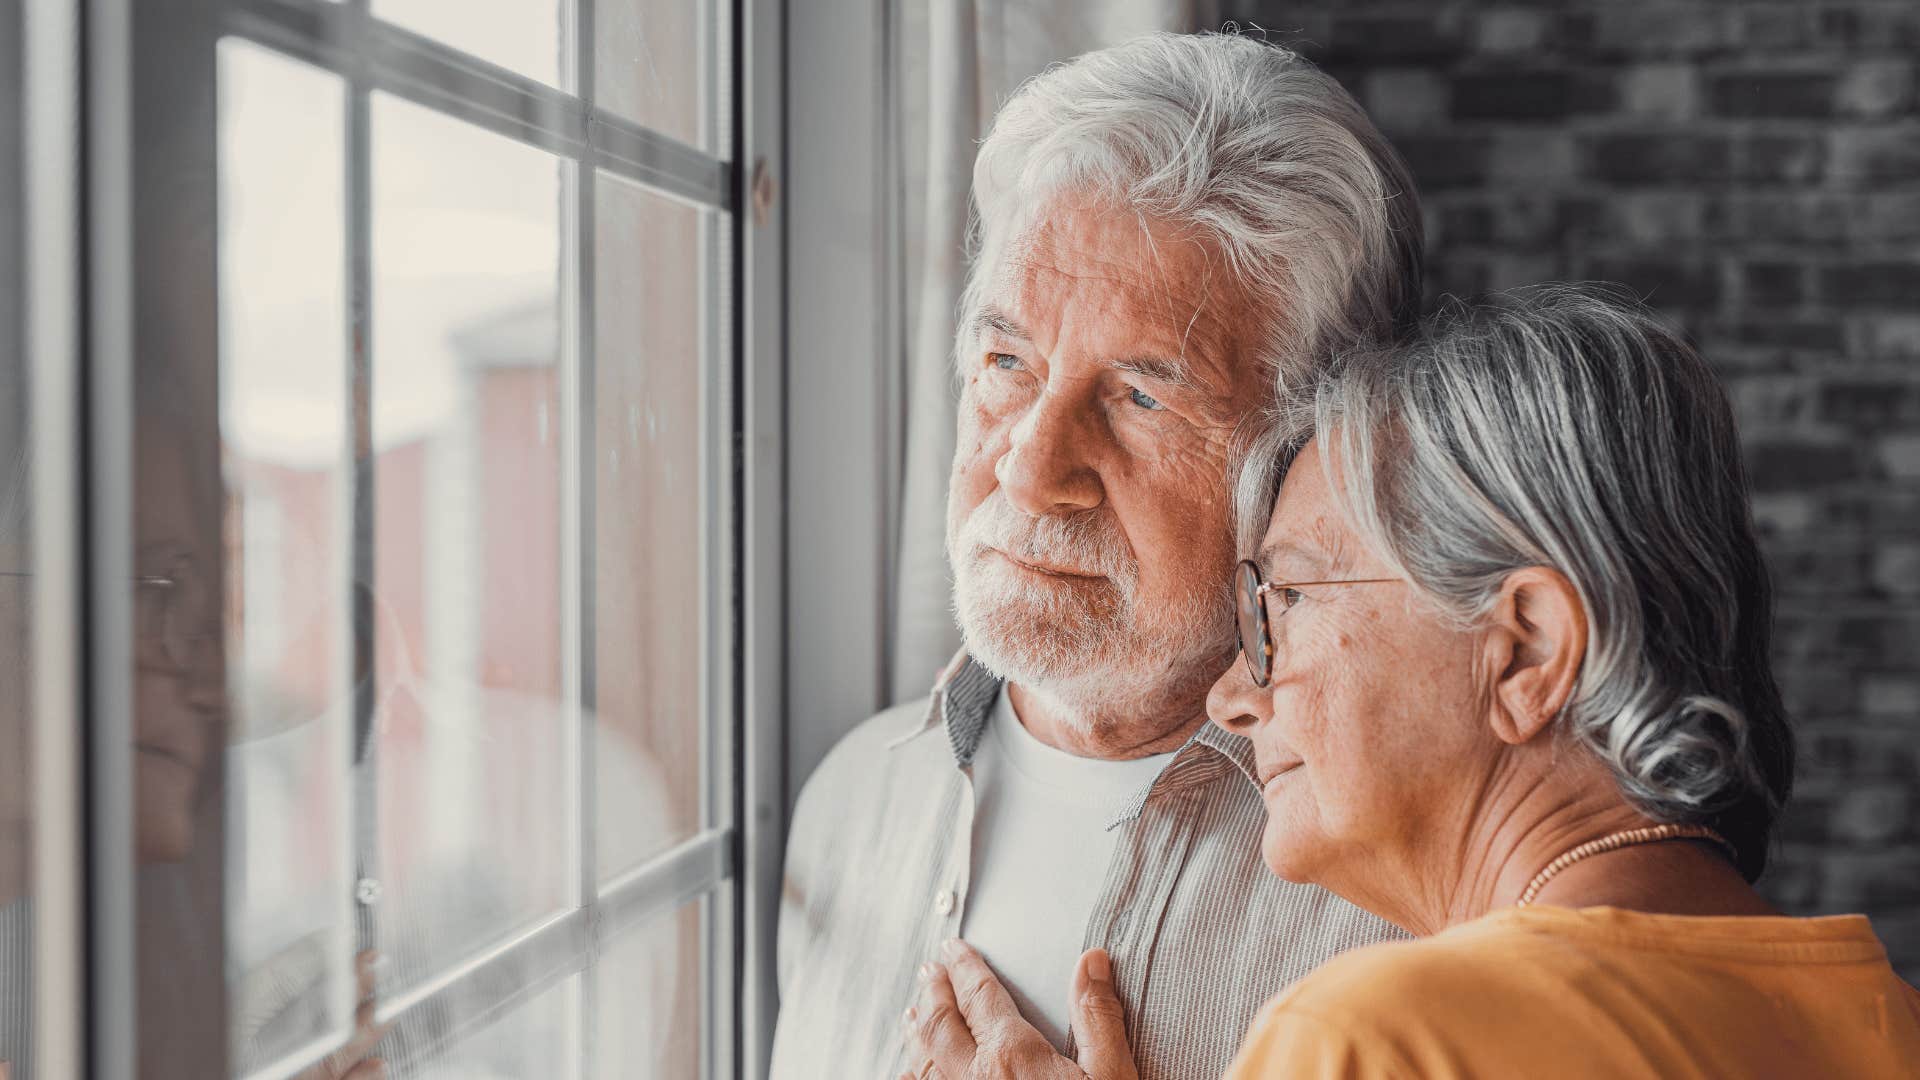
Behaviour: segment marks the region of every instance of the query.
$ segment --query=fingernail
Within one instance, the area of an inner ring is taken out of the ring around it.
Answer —
[[[1089,958],[1087,966],[1089,976],[1093,981],[1111,982],[1111,966],[1109,956],[1102,950],[1094,952]]]
[[[903,1011],[902,1020],[904,1024],[911,1025],[917,1019],[917,1012],[916,1008],[910,1006]]]
[[[959,938],[949,938],[941,946],[941,952],[944,957],[950,960],[959,958],[962,954],[963,945]]]
[[[938,969],[933,963],[929,962],[921,964],[918,971],[919,976],[924,980],[929,980],[933,979]]]

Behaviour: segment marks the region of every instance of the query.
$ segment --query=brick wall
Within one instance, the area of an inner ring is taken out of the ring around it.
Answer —
[[[1801,736],[1801,775],[1765,891],[1793,913],[1868,912],[1908,980],[1920,979],[1920,318],[1920,3],[1579,0],[1500,5],[1442,0],[1237,0],[1228,13],[1309,55],[1352,89],[1411,162],[1426,201],[1432,293],[1470,294],[1551,279],[1606,279],[1629,284],[1686,327],[1726,379],[1739,415],[1756,486],[1756,508],[1779,592],[1777,667]]]

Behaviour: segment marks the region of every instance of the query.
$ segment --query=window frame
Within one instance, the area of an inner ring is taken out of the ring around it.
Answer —
[[[730,68],[704,121],[729,156],[709,154],[597,109],[581,98],[373,18],[366,0],[198,0],[182,34],[196,37],[186,76],[143,86],[138,51],[152,49],[156,17],[140,18],[139,0],[28,0],[28,77],[45,114],[29,125],[28,220],[44,222],[27,246],[31,267],[73,265],[71,283],[56,274],[30,299],[37,545],[64,539],[77,556],[37,578],[36,840],[37,869],[63,872],[77,901],[35,927],[41,1009],[35,1018],[42,1068],[86,1061],[86,1075],[131,1080],[139,1057],[132,832],[131,600],[117,584],[131,572],[132,470],[136,356],[151,347],[140,338],[142,272],[166,257],[170,236],[143,216],[137,178],[171,152],[144,121],[156,108],[188,111],[212,85],[216,42],[236,37],[342,77],[347,98],[349,332],[358,340],[349,406],[365,406],[372,377],[369,98],[381,91],[573,162],[563,169],[562,401],[570,439],[562,462],[563,596],[567,715],[576,725],[580,885],[574,905],[378,1006],[382,1022],[451,1004],[468,1020],[449,1043],[574,974],[588,975],[601,946],[693,901],[705,905],[702,1064],[707,1076],[764,1076],[775,1014],[773,935],[786,813],[784,724],[785,484],[784,220],[774,178],[784,153],[783,12],[778,0],[714,0],[707,4],[709,55]],[[593,556],[592,430],[595,175],[602,171],[726,217],[730,228],[703,227],[707,289],[717,286],[703,333],[703,573],[708,629],[702,677],[703,830],[603,884],[594,864]],[[353,535],[354,577],[372,580],[370,413],[354,408]],[[592,93],[594,0],[564,0],[563,82]],[[370,855],[371,790],[359,784],[353,825],[363,866]],[[594,980],[581,978],[579,1030],[591,1052]],[[176,362],[218,367],[217,352]],[[728,56],[710,46],[723,19]],[[370,920],[359,918],[361,947],[372,945]],[[356,726],[371,714],[366,700],[355,702]],[[286,1075],[287,1060],[254,1075]]]

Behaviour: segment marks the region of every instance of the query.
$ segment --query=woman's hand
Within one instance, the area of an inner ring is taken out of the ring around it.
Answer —
[[[951,939],[941,948],[944,962],[922,965],[920,998],[904,1015],[910,1052],[921,1064],[903,1080],[1138,1080],[1125,1032],[1123,1009],[1114,990],[1109,956],[1101,949],[1087,950],[1076,967],[1070,1008],[1071,1025],[1079,1054],[1077,1063],[1058,1054],[1044,1036],[1019,1014],[1018,1009],[982,957],[966,943]]]

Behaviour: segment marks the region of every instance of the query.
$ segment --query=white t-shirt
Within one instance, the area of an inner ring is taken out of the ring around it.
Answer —
[[[1069,995],[1089,916],[1101,890],[1119,836],[1106,828],[1129,799],[1150,783],[1174,755],[1169,753],[1123,762],[1080,757],[1044,744],[1023,728],[1004,689],[974,755],[972,770],[976,801],[972,870],[961,935],[986,957],[1024,1014],[1058,1048],[1064,1048],[1069,1021]]]

